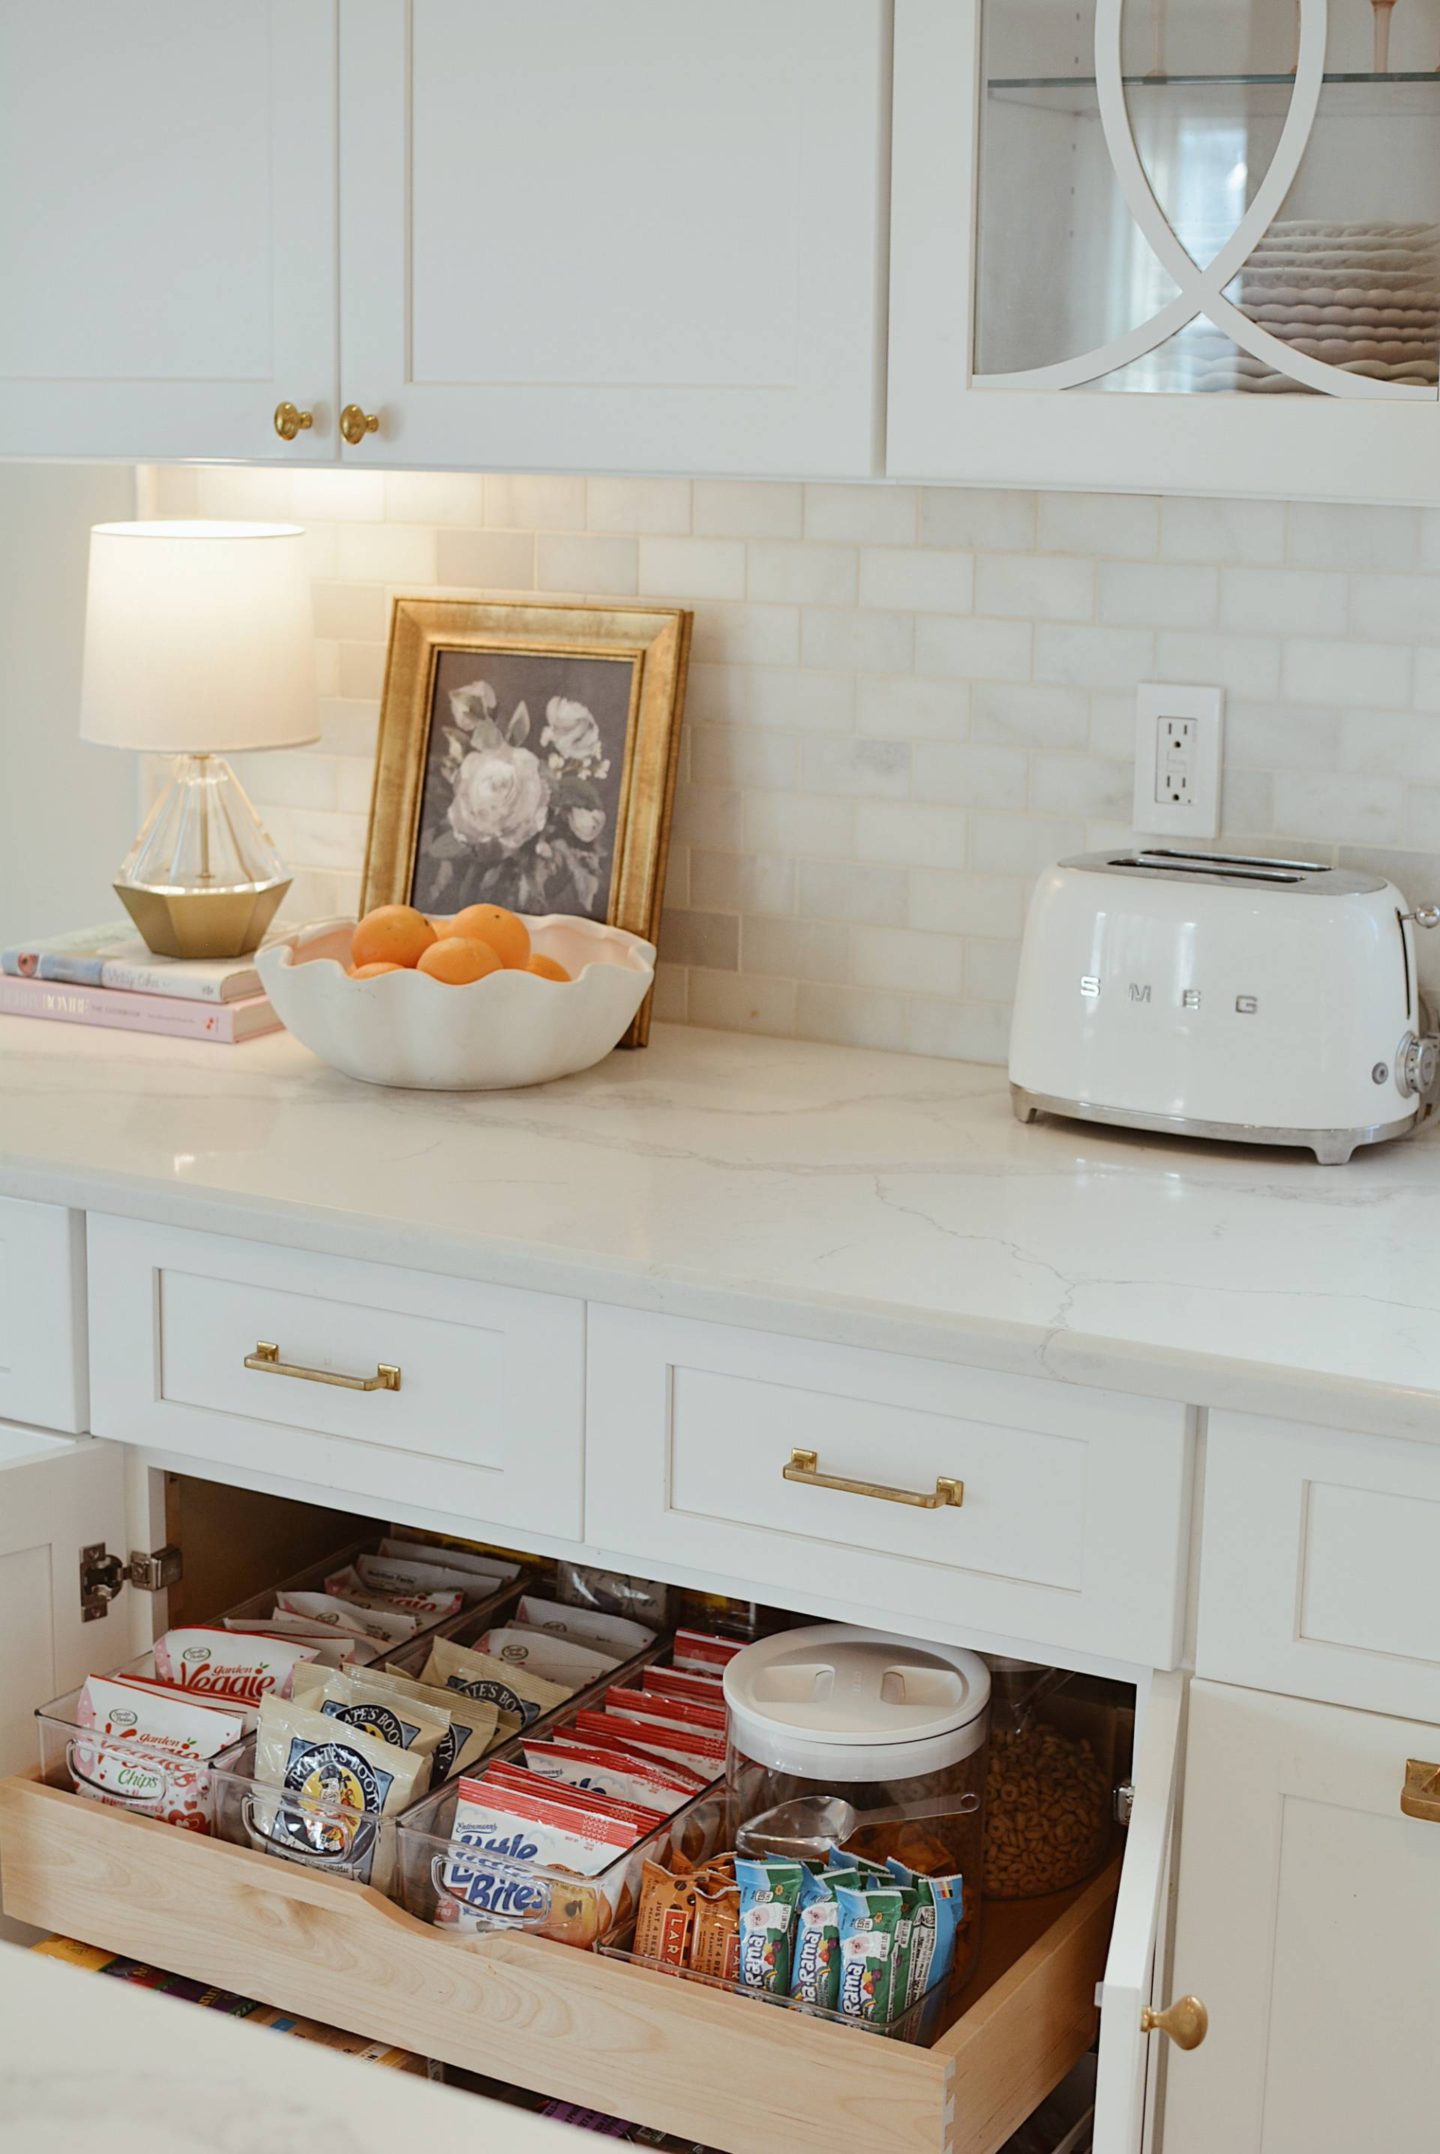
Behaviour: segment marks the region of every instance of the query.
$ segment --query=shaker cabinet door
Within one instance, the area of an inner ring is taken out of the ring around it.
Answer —
[[[1333,0],[1246,0],[1221,10],[1209,0],[1082,0],[1073,8],[1044,10],[997,0],[896,0],[888,465],[894,477],[1401,501],[1440,499],[1437,386],[1440,369],[1440,90],[1434,22],[1424,10],[1343,8]]]
[[[0,456],[21,457],[202,457],[258,459],[333,455],[335,306],[335,0],[129,0],[55,0],[0,9]],[[275,406],[284,399],[313,412],[314,424],[288,444],[275,431]]]
[[[1272,2154],[1429,2145],[1440,2113],[1440,2050],[1433,2035],[1436,1943],[1440,1922],[1440,1730],[1424,1723],[1200,1682],[1192,1685],[1175,1953],[1176,1966],[1211,2005],[1211,2030],[1205,2046],[1170,2072],[1165,2101],[1164,2154]],[[1401,1812],[1409,1760],[1424,1765],[1437,1790],[1419,1795],[1417,1816]]]
[[[342,391],[379,425],[344,452],[348,461],[486,468],[868,475],[875,467],[880,392],[883,154],[888,112],[888,9],[882,0],[729,0],[722,7],[635,0],[347,0],[341,11]]]

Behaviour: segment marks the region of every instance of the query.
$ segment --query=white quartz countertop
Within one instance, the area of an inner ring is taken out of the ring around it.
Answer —
[[[1049,1375],[1063,1380],[1440,1440],[1440,1138],[1375,1148],[1340,1168],[1318,1168],[1307,1155],[1208,1146],[1060,1124],[1022,1128],[1012,1121],[1003,1071],[989,1067],[662,1026],[648,1048],[549,1087],[495,1095],[375,1090],[338,1076],[284,1034],[231,1049],[5,1019],[0,1021],[0,1192],[646,1308]]]

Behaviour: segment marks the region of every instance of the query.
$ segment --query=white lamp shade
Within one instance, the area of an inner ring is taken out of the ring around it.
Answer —
[[[99,524],[91,533],[81,712],[81,735],[92,743],[178,753],[226,752],[298,745],[318,738],[311,607],[301,528],[284,524],[178,521]]]

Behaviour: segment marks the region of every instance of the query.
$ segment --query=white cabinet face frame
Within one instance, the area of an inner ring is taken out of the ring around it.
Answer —
[[[1102,349],[985,377],[974,366],[980,213],[981,7],[1005,0],[896,0],[889,380],[888,470],[895,477],[987,483],[1423,501],[1440,498],[1440,418],[1435,387],[1370,381],[1304,356],[1239,311],[1221,289],[1236,275],[1282,205],[1308,144],[1325,66],[1328,0],[1299,0],[1300,58],[1292,103],[1269,171],[1228,242],[1204,269],[1188,257],[1162,211],[1135,143],[1119,71],[1124,0],[1096,0],[1096,82],[1106,152],[1127,210],[1177,297]],[[1320,394],[1094,392],[1083,385],[1151,351],[1200,315],[1251,355]]]
[[[336,0],[255,0],[241,8],[210,0],[151,0],[121,8],[104,0],[67,0],[66,8],[8,6],[0,24],[0,456],[321,460],[336,454]],[[282,399],[314,412],[314,426],[287,445],[275,432],[273,410]]]
[[[1440,1931],[1440,1825],[1402,1816],[1398,1801],[1410,1755],[1440,1764],[1440,1728],[1198,1681],[1192,1686],[1175,1955],[1177,1977],[1211,2004],[1211,2033],[1199,2051],[1171,2061],[1165,2100],[1164,2154],[1267,2154],[1428,2145],[1440,2107],[1440,2049],[1434,2033],[1435,1940]]]
[[[658,0],[346,0],[340,14],[342,398],[378,415],[380,430],[344,452],[346,462],[567,471],[594,469],[868,477],[877,467],[881,399],[889,13],[885,0],[728,0],[724,8],[680,7]]]

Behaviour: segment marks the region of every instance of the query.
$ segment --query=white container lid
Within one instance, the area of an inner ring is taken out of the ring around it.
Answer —
[[[961,1648],[921,1642],[852,1625],[823,1624],[782,1632],[744,1648],[723,1671],[732,1744],[755,1764],[804,1778],[865,1782],[896,1781],[936,1771],[976,1752],[987,1738],[990,1673],[981,1655]]]

